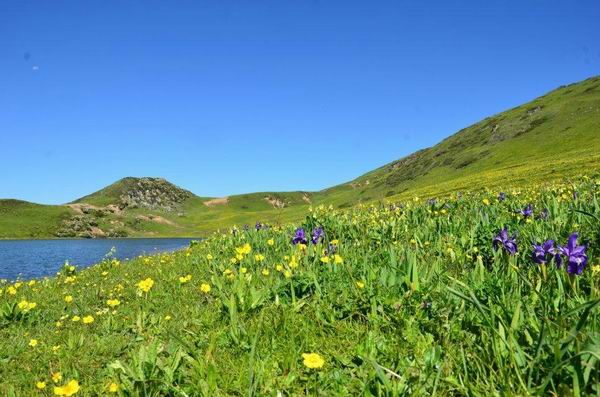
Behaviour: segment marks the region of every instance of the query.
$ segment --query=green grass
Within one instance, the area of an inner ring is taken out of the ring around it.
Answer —
[[[61,206],[41,205],[18,200],[0,200],[0,238],[41,238],[53,236],[61,222],[71,215],[71,211],[67,207]]]
[[[319,206],[300,225],[309,232],[318,225],[324,226],[326,241],[303,248],[290,244],[295,225],[267,230],[216,234],[184,251],[121,262],[109,259],[89,269],[64,269],[58,277],[16,285],[5,282],[0,295],[0,395],[53,395],[51,374],[61,372],[60,386],[73,379],[82,386],[77,396],[107,395],[110,383],[118,385],[117,396],[315,395],[424,396],[435,395],[600,395],[600,175],[557,183],[530,183],[525,189],[505,182],[506,200],[500,203],[495,190],[439,197],[435,205],[424,204],[424,198],[403,201],[401,206],[379,205],[358,207],[344,212]],[[533,264],[530,244],[550,238],[563,245],[573,231],[579,232],[579,242],[588,241],[589,262],[581,276],[570,276],[562,266]],[[518,255],[492,249],[492,239],[504,225],[517,236]],[[319,369],[305,367],[302,353],[317,353],[325,362]],[[515,212],[532,202],[536,216],[526,219]],[[137,283],[150,277],[155,283],[146,293],[140,290]],[[95,318],[92,324],[71,321],[74,316]],[[335,245],[337,258],[322,252],[330,243]],[[37,303],[32,310],[18,308],[22,301]],[[113,311],[106,303],[113,298],[121,302]],[[536,218],[545,207],[549,213],[547,221]],[[212,287],[207,294],[199,289],[204,282]],[[36,391],[36,382],[46,382],[46,389]],[[67,295],[74,297],[71,303],[64,302]],[[247,243],[251,251],[240,250]]]
[[[199,236],[234,225],[253,224],[257,221],[279,224],[303,219],[310,205],[330,204],[337,208],[348,208],[360,203],[402,199],[416,194],[433,197],[453,191],[492,188],[509,182],[521,186],[536,181],[558,180],[564,176],[600,170],[600,77],[595,77],[553,91],[528,103],[490,117],[458,132],[436,145],[372,171],[352,181],[318,192],[267,192],[230,196],[228,203],[209,207],[204,204],[209,199],[192,195],[177,211],[143,210],[130,210],[98,220],[102,227],[110,228],[111,222],[121,222],[129,236]],[[0,237],[52,237],[61,219],[58,207],[38,207],[39,219],[28,209],[23,212],[14,210],[5,214],[0,221]],[[110,186],[76,201],[101,206],[117,203],[120,196],[136,185],[136,178],[125,178]],[[149,214],[158,215],[168,220],[172,224],[162,224],[155,222],[141,222],[135,217]],[[276,198],[285,203],[285,208],[277,209],[264,198]],[[6,205],[0,201],[0,212]]]

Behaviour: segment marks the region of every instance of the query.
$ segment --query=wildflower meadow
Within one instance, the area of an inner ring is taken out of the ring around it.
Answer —
[[[379,202],[343,210],[322,206],[311,209],[302,223],[283,225],[261,223],[246,228],[242,225],[195,242],[186,250],[120,262],[108,255],[104,261],[85,270],[69,263],[54,277],[36,280],[11,280],[0,283],[0,394],[10,396],[209,396],[242,395],[253,396],[338,395],[397,396],[462,395],[485,396],[526,395],[600,395],[600,177],[594,176],[556,182],[450,194],[443,197],[414,197],[401,202]]]

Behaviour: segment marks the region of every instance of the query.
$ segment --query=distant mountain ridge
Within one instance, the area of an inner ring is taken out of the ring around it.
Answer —
[[[432,147],[421,150],[365,174],[351,181],[317,192],[260,192],[217,198],[200,197],[161,178],[131,177],[124,178],[107,187],[64,206],[46,206],[15,200],[0,200],[0,238],[147,236],[198,236],[220,228],[258,221],[278,223],[298,220],[305,216],[310,205],[328,204],[340,208],[350,207],[358,203],[382,200],[400,200],[410,196],[433,197],[457,191],[499,187],[505,184],[517,185],[584,174],[597,175],[600,168],[600,76],[559,88],[528,103],[492,116],[459,131]]]

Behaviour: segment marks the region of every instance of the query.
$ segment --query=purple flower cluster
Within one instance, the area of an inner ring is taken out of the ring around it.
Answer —
[[[541,264],[545,264],[550,262],[554,257],[556,261],[560,260],[560,257],[554,245],[554,240],[548,240],[539,245],[533,244],[532,260],[536,263]]]
[[[525,208],[519,211],[516,212],[521,215],[526,218],[532,215],[533,215],[533,208],[531,204],[528,204]]]
[[[587,245],[578,246],[577,243],[578,233],[572,233],[568,240],[567,245],[563,247],[561,246],[554,247],[554,240],[548,240],[541,245],[533,245],[532,260],[536,263],[541,264],[545,264],[554,258],[557,268],[560,268],[565,260],[567,261],[567,272],[570,274],[581,275],[587,263],[587,254],[586,256]]]
[[[565,260],[567,264],[566,270],[570,274],[581,275],[587,264],[588,258],[586,254],[587,244],[581,245],[577,245],[578,232],[570,235],[566,246],[555,245],[554,240],[549,239],[541,244],[533,244],[533,250],[531,255],[532,261],[538,264],[546,264],[554,260],[557,268],[561,267]],[[493,246],[495,250],[503,249],[511,255],[515,255],[518,250],[516,239],[516,235],[509,236],[507,227],[504,227],[500,233],[493,239]]]
[[[292,244],[296,245],[297,244],[307,244],[307,241],[305,232],[303,228],[297,228],[294,236],[292,239]]]
[[[518,249],[516,241],[516,234],[509,238],[507,227],[504,227],[500,233],[493,239],[493,246],[495,250],[502,248],[507,251],[511,255],[515,255]]]
[[[313,230],[312,237],[311,239],[312,243],[316,245],[317,244],[324,239],[324,231],[322,227],[320,225],[319,227]]]
[[[567,261],[567,273],[572,274],[581,275],[587,263],[588,258],[586,254],[587,244],[578,247],[577,243],[578,233],[573,233],[569,238],[566,246],[564,247],[558,246],[558,249]],[[557,265],[558,267],[562,266],[562,258],[559,256],[557,260]]]
[[[297,228],[294,236],[292,239],[292,244],[296,245],[297,244],[307,244],[308,240],[306,236],[306,233],[303,228],[299,227],[301,228]],[[313,230],[311,238],[311,242],[315,245],[324,240],[325,234],[323,228],[320,226]]]

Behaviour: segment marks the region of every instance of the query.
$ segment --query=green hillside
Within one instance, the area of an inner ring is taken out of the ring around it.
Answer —
[[[456,133],[433,147],[416,152],[348,182],[319,192],[262,192],[218,198],[202,198],[159,178],[125,178],[95,193],[81,198],[66,206],[42,206],[26,203],[15,205],[13,201],[0,201],[0,237],[34,237],[179,236],[199,236],[214,230],[234,225],[253,224],[257,222],[281,223],[302,218],[311,205],[330,204],[337,208],[348,208],[358,203],[385,199],[398,200],[413,196],[432,197],[458,191],[525,185],[535,181],[545,181],[600,170],[600,76],[559,88],[528,103],[485,119]]]

